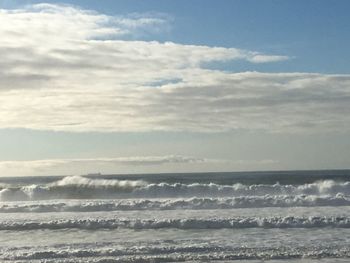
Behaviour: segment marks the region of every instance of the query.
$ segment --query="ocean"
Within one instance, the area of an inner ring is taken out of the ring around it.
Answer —
[[[101,175],[54,177],[32,177],[0,178],[0,262],[240,262],[350,262],[350,170],[330,170],[328,171],[297,171],[171,174],[119,175]]]

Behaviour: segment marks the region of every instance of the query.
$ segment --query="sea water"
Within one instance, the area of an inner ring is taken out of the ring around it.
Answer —
[[[6,262],[210,262],[214,261],[221,262],[241,261],[248,262],[350,262],[350,171],[300,171],[278,172],[178,174],[70,176],[64,177],[42,177],[0,178],[0,262]]]

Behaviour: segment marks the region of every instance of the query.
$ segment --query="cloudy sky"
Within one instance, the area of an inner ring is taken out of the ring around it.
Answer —
[[[0,176],[82,174],[97,172],[106,173],[135,173],[223,171],[350,168],[350,21],[348,17],[350,2],[346,0],[330,1],[216,0],[175,0],[55,1],[0,1]]]

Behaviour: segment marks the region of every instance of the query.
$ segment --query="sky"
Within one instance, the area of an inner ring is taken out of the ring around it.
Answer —
[[[350,2],[346,0],[279,1],[275,0],[182,0],[48,1],[0,0],[0,176],[67,175],[94,173],[112,174],[139,173],[333,169],[350,168],[350,23],[348,16]]]

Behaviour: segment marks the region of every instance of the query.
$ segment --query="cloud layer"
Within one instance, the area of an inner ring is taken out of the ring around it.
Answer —
[[[267,63],[287,60],[287,56],[261,54],[257,52],[231,48],[214,47],[130,40],[143,32],[158,32],[169,29],[169,22],[166,18],[149,16],[113,17],[69,6],[39,4],[21,10],[0,10],[0,52],[2,56],[0,63],[0,128],[21,128],[77,132],[94,131],[152,131],[156,130],[210,132],[224,131],[237,129],[264,130],[273,132],[316,131],[341,131],[350,129],[350,76],[297,73],[263,73],[253,72],[235,73],[206,69],[205,64],[216,61],[243,60],[253,63]]]
[[[50,159],[26,161],[0,161],[0,177],[7,176],[17,176],[40,175],[51,175],[53,174],[60,175],[76,173],[81,174],[88,173],[92,171],[100,171],[104,173],[111,173],[121,171],[135,167],[136,167],[138,172],[148,167],[156,167],[166,165],[185,165],[190,167],[194,164],[200,164],[220,162],[219,160],[214,160],[194,157],[177,155],[168,155],[164,156],[137,156],[125,157],[103,158],[77,159]]]
[[[87,174],[93,172],[101,172],[102,174],[125,173],[138,173],[171,172],[175,167],[177,172],[201,172],[211,167],[215,167],[214,171],[227,171],[231,169],[240,170],[251,170],[251,167],[258,167],[261,169],[269,169],[280,162],[277,160],[264,159],[260,160],[230,160],[203,158],[181,155],[166,155],[162,156],[139,156],[117,157],[89,158],[84,159],[80,158],[72,159],[46,159],[19,161],[15,160],[7,161],[0,161],[0,177],[19,176],[37,176],[58,175]]]

